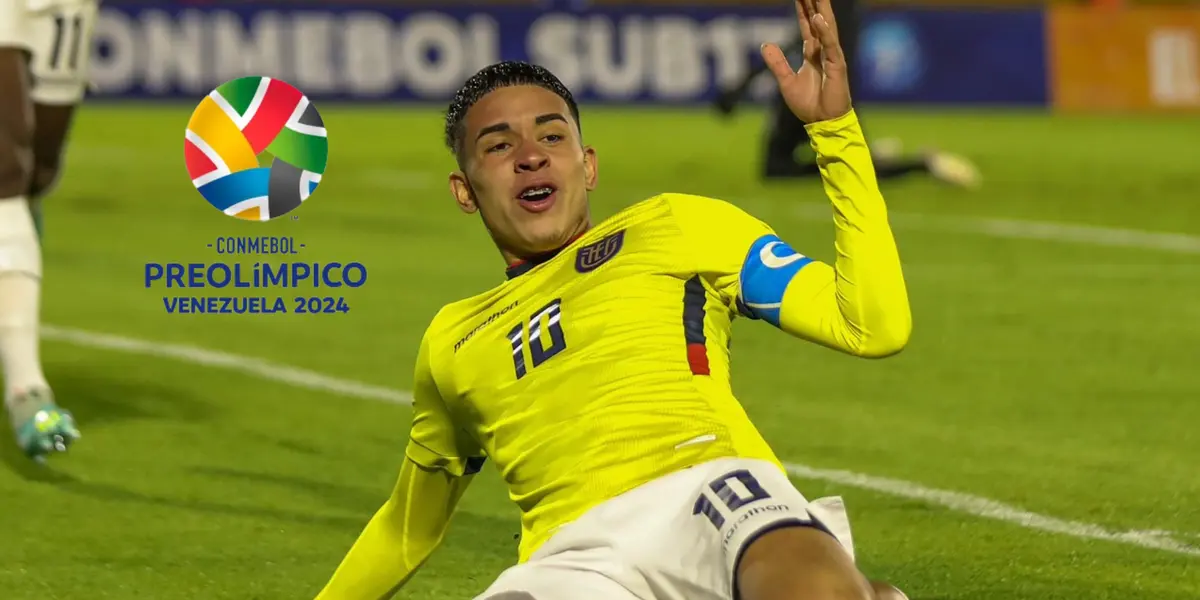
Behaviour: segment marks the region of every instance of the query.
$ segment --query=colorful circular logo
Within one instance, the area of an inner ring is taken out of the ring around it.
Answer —
[[[315,107],[302,92],[281,80],[264,77],[244,77],[224,83],[203,99],[192,115],[185,134],[185,161],[192,183],[208,202],[225,214],[246,220],[265,221],[285,215],[309,198],[321,180],[328,158],[328,141],[323,122]]]

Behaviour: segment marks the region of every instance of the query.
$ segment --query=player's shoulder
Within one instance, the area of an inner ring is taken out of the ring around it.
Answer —
[[[633,206],[644,205],[660,205],[671,209],[698,210],[710,210],[734,206],[730,202],[712,197],[680,192],[663,192],[647,199]]]
[[[684,230],[702,231],[706,233],[724,228],[759,227],[763,225],[760,220],[733,202],[712,197],[683,193],[666,193],[655,197],[666,206],[672,219]]]
[[[426,337],[436,337],[444,333],[449,333],[465,318],[478,309],[479,305],[485,302],[488,297],[494,295],[495,289],[478,294],[446,303],[440,308],[431,320],[426,333]]]
[[[641,216],[675,218],[717,217],[735,214],[746,214],[743,210],[730,202],[716,198],[686,193],[664,192],[638,202],[628,207],[613,217],[614,220],[631,220]]]
[[[431,347],[436,347],[438,339],[445,334],[448,328],[447,324],[452,322],[448,315],[447,309],[451,307],[452,303],[440,307],[427,324],[422,335],[422,344]]]
[[[449,302],[441,307],[430,322],[425,333],[426,342],[438,348],[451,347],[466,333],[482,319],[487,324],[516,308],[517,301],[510,292],[512,288],[504,283],[472,296]]]
[[[439,347],[445,344],[438,343],[452,336],[461,323],[468,317],[479,304],[478,298],[486,294],[478,294],[478,295],[446,303],[435,313],[426,328],[424,335],[426,342],[435,347]]]
[[[667,203],[674,215],[681,218],[697,217],[702,218],[726,218],[734,216],[745,217],[749,216],[743,209],[732,202],[712,197],[681,193],[662,194],[663,201]]]
[[[715,250],[710,240],[727,238],[738,243],[748,237],[758,237],[772,231],[768,225],[731,202],[711,197],[685,193],[669,192],[659,194],[630,206],[598,226],[598,235],[609,233],[635,225],[663,231],[673,231],[684,240],[683,246],[695,252],[697,242],[704,246],[706,251]]]

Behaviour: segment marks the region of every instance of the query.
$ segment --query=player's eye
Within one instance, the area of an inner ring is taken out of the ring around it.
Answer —
[[[542,139],[550,143],[556,143],[563,140],[563,136],[558,134],[548,134]]]
[[[488,147],[486,151],[490,153],[502,151],[508,148],[509,144],[506,142],[499,142],[501,143],[494,144]]]

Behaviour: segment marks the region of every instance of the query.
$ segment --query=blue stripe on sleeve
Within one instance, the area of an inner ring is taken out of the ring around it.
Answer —
[[[740,271],[740,294],[738,300],[739,310],[753,318],[764,320],[778,327],[780,323],[780,309],[784,293],[789,283],[803,267],[813,262],[810,258],[796,252],[776,235],[771,234],[760,237],[753,243]]]

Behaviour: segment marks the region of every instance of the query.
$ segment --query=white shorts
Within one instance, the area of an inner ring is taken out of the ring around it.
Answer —
[[[30,65],[34,81],[31,93],[32,100],[40,104],[63,105],[77,104],[82,100],[87,88],[92,36],[98,13],[98,0],[0,0],[0,47],[19,47],[31,53]]]
[[[562,528],[526,562],[506,570],[478,600],[733,600],[734,575],[742,552],[760,535],[777,528],[794,525],[816,527],[832,534],[853,558],[853,543],[843,502],[836,497],[808,502],[777,466],[765,461],[730,458],[712,461],[665,476],[607,501]]]

